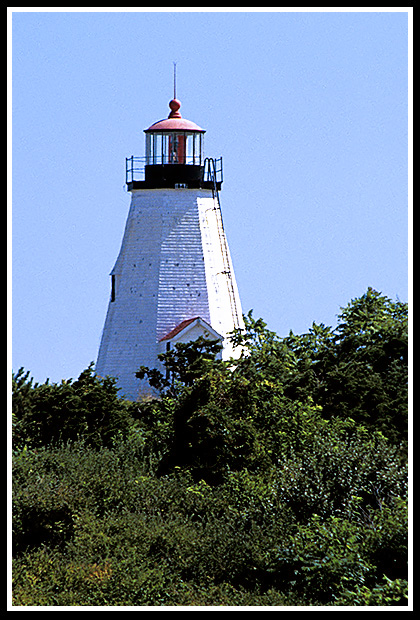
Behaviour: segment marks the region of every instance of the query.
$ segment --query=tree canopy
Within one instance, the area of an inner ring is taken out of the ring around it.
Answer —
[[[13,593],[15,605],[171,605],[290,606],[315,605],[350,606],[407,605],[407,305],[370,290],[341,309],[336,328],[314,323],[306,334],[278,336],[250,312],[244,319],[246,328],[231,335],[242,351],[241,358],[224,362],[216,358],[221,345],[205,339],[177,346],[161,356],[164,372],[141,367],[136,375],[156,389],[156,398],[134,403],[120,399],[114,378],[97,378],[92,364],[77,378],[56,383],[35,384],[23,368],[13,375]]]

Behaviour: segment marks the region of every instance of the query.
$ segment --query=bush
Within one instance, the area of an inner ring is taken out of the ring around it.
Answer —
[[[196,479],[189,470],[176,467],[170,475],[157,477],[142,456],[142,443],[133,439],[130,443],[121,440],[112,448],[97,449],[78,443],[59,448],[25,449],[15,455],[14,478],[14,600],[16,605],[191,605],[199,604],[265,605],[334,605],[363,597],[395,604],[399,584],[403,587],[407,574],[406,503],[397,497],[405,486],[383,456],[351,480],[340,511],[335,508],[335,493],[316,506],[323,509],[314,517],[315,504],[310,493],[324,496],[330,487],[336,469],[326,470],[326,461],[319,463],[318,474],[324,473],[323,487],[316,491],[310,459],[316,460],[321,452],[315,452],[300,472],[300,481],[292,474],[298,463],[291,457],[280,467],[252,472],[245,470],[227,472],[222,483],[215,485]],[[375,480],[382,480],[384,494],[361,497],[375,470]],[[304,495],[305,509],[296,504],[296,492]],[[391,587],[383,578],[384,574],[395,584]]]
[[[308,525],[300,525],[285,543],[270,555],[271,570],[275,576],[275,584],[281,589],[297,591],[304,599],[310,599],[316,593],[318,604],[332,605],[355,604],[371,604],[374,600],[381,605],[406,605],[407,567],[405,553],[405,562],[400,562],[399,571],[395,571],[396,566],[402,558],[400,552],[403,546],[399,540],[397,554],[395,550],[393,540],[389,541],[376,530],[371,531],[369,527],[333,516],[323,521],[319,515],[313,515]],[[391,539],[400,537],[400,526],[395,522],[400,516],[393,513]],[[383,574],[383,569],[390,573],[400,572],[400,576],[393,581]],[[383,515],[377,511],[373,519],[377,528],[383,520]],[[378,563],[377,545],[380,539],[381,554],[380,563]],[[386,520],[390,526],[389,515]]]
[[[109,377],[103,379],[96,376],[92,364],[82,372],[76,382],[71,379],[57,384],[44,383],[32,385],[32,379],[21,369],[13,376],[12,385],[13,390],[14,446],[18,448],[26,444],[34,446],[43,446],[81,439],[94,446],[110,445],[116,436],[127,436],[131,423],[128,404],[119,398],[115,380]]]

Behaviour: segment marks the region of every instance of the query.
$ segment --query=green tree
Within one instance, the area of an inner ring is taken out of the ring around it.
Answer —
[[[254,320],[251,312],[245,319],[245,331],[235,333],[235,342],[244,348],[245,352],[237,366],[237,371],[250,378],[257,376],[282,385],[284,395],[294,401],[309,401],[322,407],[324,418],[351,418],[372,429],[380,430],[395,443],[406,442],[407,434],[408,387],[408,306],[400,301],[394,302],[369,287],[365,295],[351,301],[338,317],[339,321],[336,329],[320,324],[313,324],[307,333],[300,335],[290,334],[282,339],[268,329],[262,319]]]
[[[75,382],[71,379],[56,383],[33,384],[28,374],[21,370],[13,377],[12,409],[15,423],[15,447],[26,443],[36,446],[46,445],[53,443],[72,441],[82,437],[89,443],[96,446],[109,445],[116,436],[127,434],[131,421],[128,404],[119,398],[115,380],[109,377],[103,379],[96,376],[92,364],[82,372]]]
[[[408,404],[408,306],[400,301],[394,302],[369,287],[365,295],[360,298],[351,301],[339,316],[339,324],[335,332],[334,352],[335,362],[325,369],[325,387],[321,403],[327,416],[347,415],[362,423],[380,430],[395,442],[406,441]]]
[[[223,347],[219,341],[215,340],[211,340],[201,336],[192,342],[184,343],[176,343],[174,348],[164,353],[158,355],[158,359],[162,362],[166,369],[165,374],[156,369],[151,369],[142,365],[136,373],[136,377],[140,379],[147,378],[150,385],[156,389],[162,394],[167,391],[175,395],[178,384],[190,386],[208,370],[221,362],[216,359]]]

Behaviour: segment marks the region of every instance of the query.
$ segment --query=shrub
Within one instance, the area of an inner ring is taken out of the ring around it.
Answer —
[[[22,368],[13,378],[12,384],[13,392],[14,436],[14,444],[17,449],[25,445],[42,446],[76,440],[82,438],[93,446],[111,445],[116,436],[126,436],[130,428],[131,420],[129,413],[129,405],[119,398],[115,380],[109,377],[103,379],[96,376],[92,364],[82,372],[76,382],[71,379],[57,384],[44,383],[32,385],[32,379],[28,379],[28,373],[24,374]]]

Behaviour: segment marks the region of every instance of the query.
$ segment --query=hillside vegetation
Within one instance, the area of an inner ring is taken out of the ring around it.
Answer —
[[[156,389],[156,398],[134,404],[120,398],[113,378],[98,379],[91,364],[77,379],[37,385],[23,368],[13,374],[13,605],[22,606],[406,606],[407,602],[407,305],[370,290],[341,309],[336,329],[314,323],[307,334],[279,337],[251,313],[245,318],[246,330],[233,336],[244,352],[233,365],[215,359],[218,345],[202,340],[176,348],[163,356],[167,374],[140,367],[138,374]]]

